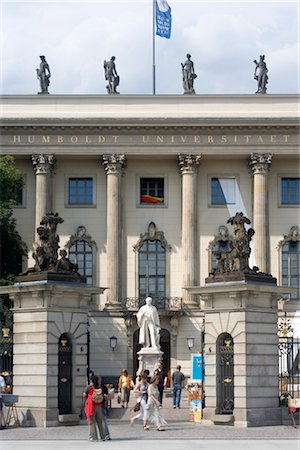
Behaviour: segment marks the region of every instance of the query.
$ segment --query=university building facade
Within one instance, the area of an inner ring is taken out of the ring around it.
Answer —
[[[190,294],[185,287],[205,285],[205,279],[216,265],[216,254],[228,251],[232,232],[227,220],[241,210],[250,220],[254,231],[251,265],[276,277],[279,285],[293,287],[295,291],[283,301],[279,299],[279,317],[286,310],[296,328],[300,294],[300,255],[299,214],[300,198],[298,97],[293,95],[94,96],[2,96],[1,153],[14,156],[24,178],[24,188],[19,194],[19,204],[14,210],[19,232],[29,249],[29,260],[24,262],[24,270],[34,264],[31,255],[41,219],[49,211],[57,212],[65,220],[58,228],[61,248],[67,249],[70,259],[79,265],[79,272],[86,277],[88,286],[100,286],[105,289],[103,295],[94,294],[88,312],[89,337],[82,346],[82,356],[89,354],[89,367],[109,381],[117,378],[123,366],[132,374],[137,370],[138,335],[135,314],[148,295],[159,310],[161,325],[161,346],[164,353],[164,361],[169,373],[180,363],[186,376],[190,376],[190,355],[202,351],[205,328],[203,303],[200,296]],[[57,325],[59,335],[67,331],[76,340],[76,332],[71,313],[64,316],[64,327]],[[30,354],[35,351],[31,345],[16,336],[13,352]],[[36,323],[25,323],[32,342],[39,342],[39,329]],[[117,347],[112,351],[110,337],[117,337]],[[40,374],[33,375],[38,386]]]

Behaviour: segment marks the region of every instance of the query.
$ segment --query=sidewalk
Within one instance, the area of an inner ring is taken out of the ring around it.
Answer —
[[[102,445],[107,446],[112,450],[155,450],[155,446],[159,450],[163,447],[163,450],[189,450],[193,447],[198,450],[279,450],[285,448],[292,450],[299,450],[299,430],[289,426],[250,428],[236,428],[229,426],[204,426],[200,424],[195,424],[188,421],[189,411],[187,400],[183,399],[181,409],[172,409],[172,398],[165,398],[161,414],[168,422],[165,432],[159,432],[154,429],[147,431],[142,430],[142,423],[137,421],[132,428],[129,421],[134,414],[130,409],[123,409],[117,404],[116,399],[113,399],[108,422],[112,441],[95,443],[87,441],[88,433],[87,425],[69,426],[63,426],[52,428],[10,428],[0,432],[0,449],[25,450],[79,450],[87,446],[92,448]],[[131,397],[130,408],[135,404],[135,398]]]

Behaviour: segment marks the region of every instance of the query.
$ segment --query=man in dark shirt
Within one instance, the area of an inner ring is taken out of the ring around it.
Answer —
[[[176,407],[180,408],[180,402],[181,396],[182,384],[185,378],[184,374],[181,371],[181,367],[179,364],[175,370],[172,375],[173,391],[173,408],[177,408]]]
[[[158,364],[157,368],[154,372],[154,375],[157,375],[159,378],[158,386],[159,395],[158,400],[160,404],[160,408],[162,406],[163,398],[163,393],[165,386],[166,388],[167,380],[167,375],[165,371],[163,370],[163,366],[161,362],[158,362]]]

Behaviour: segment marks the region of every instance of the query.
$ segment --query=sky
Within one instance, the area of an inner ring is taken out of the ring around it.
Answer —
[[[0,94],[35,94],[40,90],[36,74],[40,55],[45,55],[51,70],[49,94],[106,94],[103,63],[114,55],[120,82],[119,90],[121,94],[152,94],[152,0],[68,1],[61,0],[50,1],[1,0],[1,55]],[[254,60],[264,53],[268,69],[269,81],[267,88],[268,94],[294,94],[299,92],[299,0],[262,1],[248,0],[231,1],[195,0],[168,0],[172,11],[172,34],[170,40],[156,36],[156,94],[183,94],[181,64],[185,61],[187,52],[191,54],[197,76],[194,86],[197,94],[251,94],[256,91],[257,83],[254,79]]]

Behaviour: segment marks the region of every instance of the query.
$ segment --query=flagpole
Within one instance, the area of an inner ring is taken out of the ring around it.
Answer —
[[[156,93],[156,75],[155,58],[155,24],[156,16],[155,18],[156,12],[156,0],[153,0],[153,95],[157,94]]]

